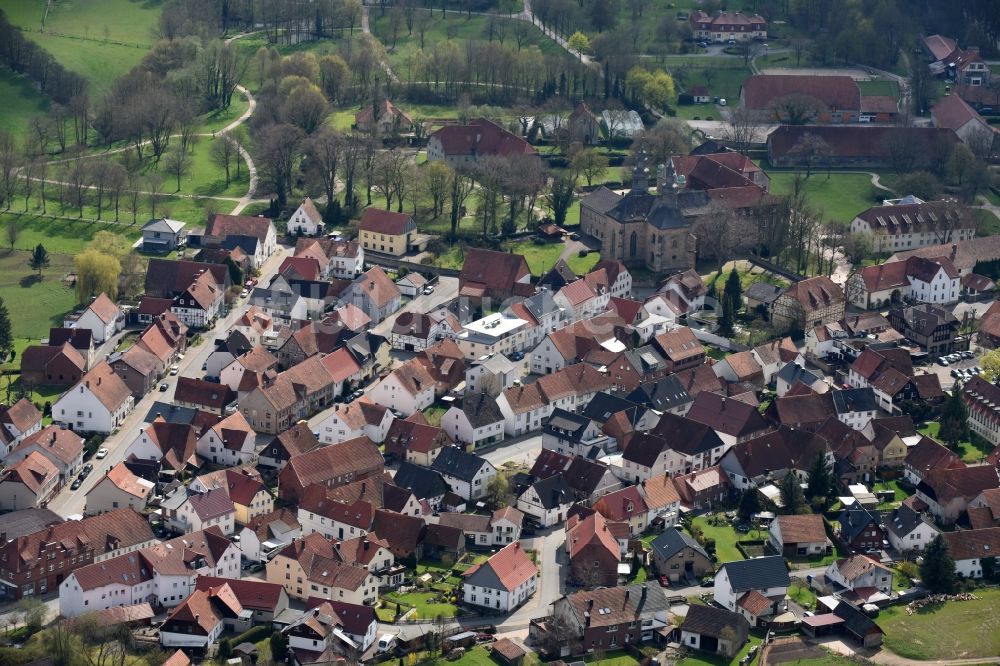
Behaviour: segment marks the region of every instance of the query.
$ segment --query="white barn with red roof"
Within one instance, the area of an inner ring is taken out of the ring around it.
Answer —
[[[538,568],[522,548],[519,542],[515,542],[502,549],[481,565],[475,565],[463,574],[462,603],[508,612],[521,605],[535,593],[538,577]]]

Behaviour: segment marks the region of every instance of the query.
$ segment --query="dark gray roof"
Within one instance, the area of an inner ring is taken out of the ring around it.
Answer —
[[[578,442],[582,441],[585,430],[591,421],[584,416],[556,407],[543,427],[543,433],[552,435],[561,439]]]
[[[548,286],[553,290],[557,290],[579,278],[563,259],[559,259],[550,271],[543,275],[537,284],[540,286]]]
[[[670,375],[657,380],[643,382],[631,393],[627,395],[626,399],[659,411],[668,411],[682,405],[692,402],[693,400],[676,375]]]
[[[8,541],[37,532],[52,524],[65,522],[60,516],[48,509],[42,508],[30,508],[10,512],[0,516],[0,533],[5,534]]]
[[[707,425],[696,422],[683,416],[679,416],[671,413],[664,413],[652,432],[670,443],[670,447],[686,455],[692,456],[707,452],[720,447],[724,447],[724,443],[714,429]]]
[[[462,399],[461,408],[473,429],[504,421],[504,417],[493,397],[485,393],[478,392],[466,395]]]
[[[560,310],[559,306],[554,300],[552,291],[548,290],[542,290],[532,296],[523,300],[522,304],[537,320],[541,320],[545,315]]]
[[[686,547],[690,547],[696,552],[702,555],[707,559],[711,559],[705,551],[692,536],[676,528],[671,527],[666,530],[651,542],[650,546],[654,550],[664,559],[669,559]]]
[[[639,412],[643,407],[631,401],[621,397],[604,392],[600,392],[595,394],[591,400],[583,410],[582,415],[589,419],[597,422],[603,424],[615,413],[626,410],[631,410],[635,414],[634,418],[637,418]]]
[[[730,585],[734,592],[744,592],[753,589],[758,589],[788,586],[790,582],[788,571],[783,557],[779,555],[774,555],[726,563],[720,568],[720,572],[725,569],[729,577]]]
[[[841,528],[841,536],[848,542],[852,541],[866,528],[873,522],[877,525],[880,521],[880,517],[878,513],[869,510],[859,505],[856,505],[842,510],[838,518]]]
[[[440,474],[430,469],[407,462],[402,462],[393,479],[393,483],[398,486],[409,490],[419,499],[429,499],[443,496],[447,491],[447,486]]]
[[[662,354],[657,350],[655,346],[648,344],[625,353],[637,370],[643,374],[648,374],[655,370],[666,367],[666,361]]]
[[[486,460],[476,455],[466,452],[455,446],[443,448],[432,464],[430,468],[443,475],[450,476],[466,482],[471,482],[482,467],[488,464]]]
[[[833,614],[844,620],[844,626],[847,631],[859,639],[874,631],[878,633],[885,633],[873,620],[861,611],[846,601],[841,601],[833,610]]]
[[[831,392],[835,409],[838,414],[843,414],[851,412],[861,412],[874,411],[877,409],[877,405],[873,389],[869,387],[861,388],[837,390]]]
[[[569,504],[574,501],[574,495],[573,491],[565,480],[564,476],[560,474],[549,477],[536,482],[532,486],[538,495],[541,506],[546,509],[553,509],[561,505]]]
[[[622,196],[602,185],[581,199],[581,205],[585,205],[593,209],[602,214],[604,214],[611,209],[621,200]]]
[[[725,609],[697,604],[691,604],[681,628],[681,630],[705,636],[720,638],[727,629],[734,632],[737,637],[745,635],[749,628],[749,623],[743,616]]]
[[[691,211],[705,207],[709,201],[707,193],[701,190],[684,190],[677,194],[676,201],[673,194],[665,195],[657,195],[641,191],[632,191],[627,194],[605,214],[621,223],[639,220],[645,221],[660,230],[690,227],[692,220]]]
[[[922,514],[904,504],[893,510],[886,520],[886,529],[899,537],[904,538],[914,530],[917,526],[926,521]]]
[[[743,294],[746,298],[768,304],[773,303],[783,291],[782,288],[765,282],[755,282],[747,287]]]
[[[167,423],[189,424],[193,423],[198,414],[198,410],[193,408],[179,406],[172,404],[158,401],[153,403],[143,420],[144,423],[152,423],[158,416],[162,416]]]
[[[796,363],[791,362],[786,364],[777,372],[777,377],[784,381],[790,385],[800,381],[805,385],[810,386],[820,380],[817,376]]]

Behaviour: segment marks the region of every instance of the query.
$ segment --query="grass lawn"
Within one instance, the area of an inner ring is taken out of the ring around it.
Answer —
[[[981,589],[974,592],[980,599],[973,601],[949,602],[924,608],[912,615],[907,615],[904,605],[883,609],[878,619],[879,625],[886,633],[884,646],[901,656],[917,660],[973,658],[1000,655],[1000,589]]]
[[[711,57],[695,58],[679,56],[666,58],[666,66],[676,79],[681,78],[684,86],[678,85],[678,90],[689,90],[692,86],[704,85],[712,98],[726,98],[728,103],[733,104],[738,100],[742,83],[751,73],[750,69],[744,66],[740,58]],[[691,112],[690,117],[697,115],[704,119],[709,116],[715,119],[721,119],[719,109],[710,103],[683,107],[678,109],[695,109],[700,112]],[[688,118],[678,110],[678,115]]]
[[[589,252],[585,257],[581,257],[576,254],[569,257],[566,261],[571,270],[579,276],[585,275],[600,261],[601,257],[599,252]]]
[[[981,461],[983,457],[989,454],[994,448],[983,440],[977,438],[976,443],[968,441],[961,441],[958,445],[962,460],[968,463],[975,463]],[[940,424],[936,422],[928,422],[923,427],[919,428],[919,432],[935,440],[940,441],[938,438]]]
[[[2,250],[0,254],[0,295],[6,304],[11,316],[13,336],[19,338],[45,338],[51,326],[61,325],[63,315],[72,310],[76,302],[73,289],[64,286],[61,277],[73,269],[73,256],[50,252],[50,267],[43,272],[42,280],[38,280],[36,275],[27,265],[29,252],[20,250]]]
[[[10,130],[20,142],[28,126],[29,121],[32,116],[43,112],[47,109],[48,103],[45,97],[38,92],[27,78],[17,75],[3,69],[0,73],[0,99],[4,102],[0,113],[0,129]]]
[[[456,606],[450,603],[430,602],[430,599],[440,598],[440,593],[418,592],[412,592],[404,595],[392,593],[382,596],[385,601],[401,603],[404,607],[408,606],[416,608],[417,619],[433,619],[438,616],[449,617],[454,617],[457,612]]]
[[[542,275],[553,267],[565,247],[563,243],[547,243],[539,244],[529,239],[508,243],[505,249],[514,254],[519,254],[525,257],[531,271],[535,275]]]
[[[154,32],[164,5],[164,0],[73,0],[69,2],[53,2],[46,19],[46,31],[98,40],[109,40],[149,46],[155,41]]]
[[[788,597],[807,610],[811,610],[815,608],[816,600],[816,595],[806,582],[796,578],[788,589]]]
[[[65,37],[52,34],[33,33],[28,35],[68,69],[84,76],[90,83],[89,93],[92,100],[98,98],[119,78],[140,62],[148,50],[148,46],[128,46],[73,37]]]
[[[485,647],[481,645],[472,648],[466,651],[461,658],[451,663],[461,666],[497,666],[498,662],[492,658],[489,650]]]
[[[585,663],[591,666],[638,666],[639,662],[637,659],[623,650],[604,653],[603,655],[589,655],[584,659]]]
[[[739,536],[727,519],[723,525],[713,525],[708,522],[710,517],[699,516],[693,519],[692,524],[701,528],[706,539],[714,539],[716,546],[716,557],[719,562],[723,563],[745,559],[736,546]]]
[[[899,87],[896,81],[887,79],[880,79],[869,81],[857,81],[860,91],[863,96],[888,96],[899,100]]]
[[[875,196],[870,176],[862,173],[842,173],[832,172],[828,177],[826,172],[814,171],[811,177],[803,182],[808,201],[823,213],[826,220],[839,220],[849,222],[859,213],[882,200]],[[794,179],[794,173],[770,171],[770,190],[776,194],[787,194],[791,192]]]
[[[428,424],[436,427],[440,426],[441,419],[446,411],[444,407],[437,405],[433,405],[422,412],[427,420]]]
[[[130,241],[135,240],[140,234],[137,227],[128,227],[115,224],[59,219],[30,214],[0,213],[0,225],[6,231],[9,223],[14,222],[18,228],[18,236],[14,248],[22,250],[30,250],[40,243],[44,245],[50,254],[56,253],[70,255],[80,252],[98,231],[108,231],[126,236]],[[50,205],[50,212],[54,213],[58,212],[58,205]]]
[[[882,503],[877,507],[881,510],[897,508],[910,494],[900,485],[898,480],[894,479],[893,480],[881,481],[876,482],[872,490],[873,493],[878,491],[891,490],[895,493],[892,501]]]
[[[632,585],[644,583],[648,578],[648,573],[645,566],[640,566],[633,576],[632,575],[630,579],[628,584]]]

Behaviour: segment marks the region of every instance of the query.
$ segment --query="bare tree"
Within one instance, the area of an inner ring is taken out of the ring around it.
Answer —
[[[125,170],[123,166],[116,162],[109,162],[107,165],[106,180],[108,192],[114,207],[115,213],[115,222],[119,221],[121,196],[127,180]]]
[[[817,135],[807,132],[801,137],[789,151],[789,155],[793,157],[806,169],[806,178],[810,177],[814,167],[825,162],[829,165],[829,158],[833,152],[829,144]]]
[[[770,110],[774,118],[781,123],[791,125],[800,125],[808,123],[822,110],[822,105],[816,98],[803,94],[791,94],[773,100],[770,106]]]
[[[407,155],[401,151],[395,149],[378,153],[374,161],[372,179],[372,185],[386,200],[386,210],[390,210],[392,206],[392,200],[397,190],[396,184],[407,161]],[[398,204],[401,211],[402,202]]]
[[[13,251],[15,245],[19,234],[19,229],[16,220],[11,220],[6,227],[6,237],[10,250]]]
[[[105,191],[107,187],[108,166],[109,162],[103,159],[99,159],[91,162],[87,169],[88,184],[92,187],[96,194],[97,216],[98,221],[102,218]]]
[[[464,214],[465,210],[465,203],[472,192],[475,184],[471,174],[464,170],[458,168],[455,172],[451,180],[451,190],[450,194],[451,206],[451,239],[454,240],[457,234],[461,218]]]
[[[734,149],[742,154],[747,155],[758,136],[762,127],[758,113],[740,105],[730,111],[728,121],[724,130],[725,137]]]
[[[6,130],[0,130],[0,201],[3,205],[5,210],[10,210],[12,201],[15,196],[19,184],[18,171],[22,164],[21,154],[17,147],[13,134]]]
[[[213,140],[210,150],[210,154],[213,164],[223,169],[225,174],[225,184],[227,189],[231,183],[231,169],[233,165],[233,161],[239,159],[238,151],[234,143],[226,135],[221,135]]]
[[[280,208],[284,208],[287,203],[287,196],[291,192],[293,172],[298,161],[303,134],[299,128],[285,123],[268,126],[260,135],[259,153],[261,166],[260,172],[276,197]]]
[[[166,153],[165,169],[168,174],[174,176],[176,184],[176,191],[179,192],[181,187],[181,179],[189,172],[191,164],[191,155],[179,145]]]
[[[146,194],[151,218],[156,219],[156,208],[159,202],[162,193],[163,181],[163,177],[158,173],[155,172],[148,175],[145,180],[145,185],[147,189]]]
[[[320,130],[308,141],[308,162],[310,175],[322,188],[326,195],[327,201],[327,211],[331,211],[331,205],[336,199],[336,192],[337,176],[339,172],[341,159],[344,149],[344,140],[336,131],[329,127],[325,127]]]
[[[68,164],[64,173],[61,179],[64,183],[64,187],[69,197],[70,204],[78,209],[79,217],[83,217],[83,209],[86,202],[86,196],[88,176],[86,165],[79,159]]]

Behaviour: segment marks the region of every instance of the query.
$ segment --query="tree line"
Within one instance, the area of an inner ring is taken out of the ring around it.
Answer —
[[[21,29],[11,24],[2,9],[0,9],[0,62],[16,73],[22,74],[31,79],[42,93],[60,104],[66,104],[86,91],[86,81],[82,76],[68,70],[39,45],[24,35]]]

